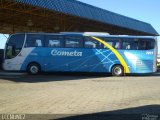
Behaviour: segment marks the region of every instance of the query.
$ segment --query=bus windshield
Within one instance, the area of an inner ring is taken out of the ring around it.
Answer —
[[[103,37],[102,39],[106,41],[108,43],[113,47],[116,49],[129,50],[147,50],[154,49],[155,47],[155,40],[153,39],[146,38],[148,39],[142,38],[137,38],[139,39],[135,38],[109,38]]]
[[[12,35],[9,39],[6,45],[6,54],[5,55],[6,59],[11,59],[17,56],[20,52],[23,46],[24,40],[24,36],[26,35],[22,34],[18,34],[16,35]]]

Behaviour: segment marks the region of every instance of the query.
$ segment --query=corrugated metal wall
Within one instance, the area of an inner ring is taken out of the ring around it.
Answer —
[[[18,2],[23,2],[23,3],[41,7],[47,9],[52,10],[63,13],[71,15],[76,16],[87,19],[105,23],[121,27],[138,31],[140,31],[156,35],[158,35],[158,33],[156,31],[150,24],[140,21],[124,16],[99,8],[74,0],[14,0]]]

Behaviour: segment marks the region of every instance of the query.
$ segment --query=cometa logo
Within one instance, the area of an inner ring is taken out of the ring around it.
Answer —
[[[64,51],[52,50],[51,53],[52,56],[74,56],[81,57],[82,56],[82,52],[72,51]]]

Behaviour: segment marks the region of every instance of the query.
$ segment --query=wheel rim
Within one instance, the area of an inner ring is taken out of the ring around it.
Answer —
[[[114,69],[114,73],[117,75],[121,75],[122,73],[122,69],[119,67],[117,67]]]
[[[37,66],[31,66],[30,71],[32,74],[37,74],[39,70]]]

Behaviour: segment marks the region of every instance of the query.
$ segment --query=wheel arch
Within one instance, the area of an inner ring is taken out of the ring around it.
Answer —
[[[124,66],[122,64],[118,63],[116,64],[114,64],[110,66],[109,72],[112,72],[113,67],[117,65],[123,66],[122,67],[125,72]]]
[[[42,69],[42,68],[41,64],[35,61],[31,61],[33,62],[29,62],[26,67],[26,71],[28,69],[29,65],[33,64],[37,64],[40,68],[41,71]]]

